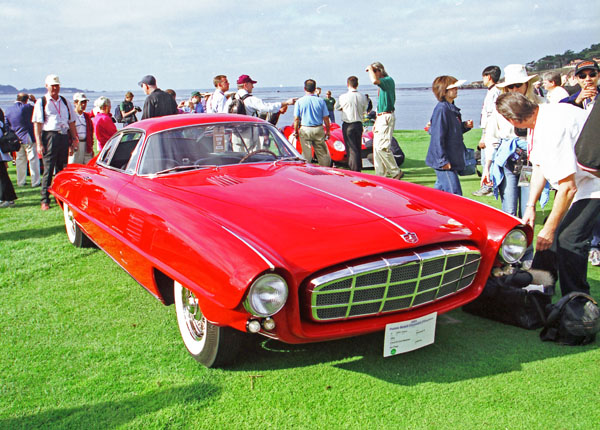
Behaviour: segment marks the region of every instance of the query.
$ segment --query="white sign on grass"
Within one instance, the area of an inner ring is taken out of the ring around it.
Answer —
[[[384,343],[384,349],[383,356],[387,357],[415,350],[434,343],[437,312],[412,320],[386,325]]]

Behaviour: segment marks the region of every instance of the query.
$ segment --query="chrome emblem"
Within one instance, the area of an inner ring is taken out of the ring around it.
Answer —
[[[413,244],[418,242],[419,240],[417,235],[413,232],[409,232],[401,236],[405,240],[405,242]]]

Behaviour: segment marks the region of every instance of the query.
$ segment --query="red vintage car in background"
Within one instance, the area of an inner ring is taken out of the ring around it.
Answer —
[[[51,191],[63,211],[68,239],[74,246],[97,245],[147,290],[166,305],[175,304],[179,330],[190,355],[208,367],[230,364],[243,343],[238,338],[252,332],[288,343],[325,341],[383,330],[390,324],[450,311],[478,297],[493,267],[517,263],[531,240],[532,232],[515,218],[471,200],[402,181],[307,164],[277,129],[261,119],[235,115],[177,115],[141,121],[119,131],[107,143],[100,154],[86,165],[70,165],[56,176]]]
[[[348,166],[348,152],[344,141],[342,129],[337,123],[331,123],[330,128],[330,137],[325,141],[334,166]],[[363,161],[363,167],[368,168],[373,166],[373,132],[365,128],[362,138],[361,150]],[[300,140],[295,137],[293,127],[288,125],[283,128],[282,132],[288,140],[296,149],[300,153],[302,153]],[[397,140],[393,136],[391,145],[391,149],[398,166],[403,164],[405,156]]]

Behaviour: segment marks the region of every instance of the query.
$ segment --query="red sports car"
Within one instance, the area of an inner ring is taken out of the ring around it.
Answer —
[[[532,232],[515,218],[471,200],[401,181],[307,164],[277,129],[261,119],[235,115],[177,115],[141,121],[116,132],[96,158],[86,165],[71,165],[56,176],[51,191],[63,210],[68,239],[74,246],[97,245],[147,290],[166,305],[175,304],[178,324],[185,345],[194,358],[208,367],[229,364],[240,348],[239,337],[251,332],[290,343],[324,341],[384,330],[388,325],[449,311],[478,297],[493,266],[517,263],[531,240]]]
[[[348,152],[344,140],[342,128],[337,123],[332,123],[330,127],[330,137],[325,141],[333,164],[337,166],[348,166]],[[363,167],[373,167],[373,132],[367,130],[362,134],[361,153],[363,160]],[[302,150],[300,140],[295,137],[293,126],[286,126],[281,130],[290,143],[302,154]],[[403,164],[405,156],[396,139],[392,136],[391,149],[398,166]]]

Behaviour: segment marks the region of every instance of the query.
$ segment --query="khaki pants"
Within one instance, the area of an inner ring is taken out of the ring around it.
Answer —
[[[86,139],[84,138],[79,141],[78,150],[74,152],[74,154],[68,157],[68,164],[76,163],[79,164],[87,164],[93,157],[93,153],[86,152]]]
[[[325,132],[322,125],[312,127],[310,126],[301,126],[299,130],[299,135],[301,142],[303,157],[310,163],[312,160],[312,149],[313,147],[319,165],[329,167],[331,164],[331,160],[325,141]]]
[[[39,186],[41,181],[40,172],[40,165],[36,145],[30,138],[28,134],[18,152],[16,158],[17,182],[17,186],[25,186],[26,182],[27,168],[27,163],[29,160],[29,169],[31,177],[31,186]]]
[[[398,175],[400,171],[391,150],[391,141],[393,134],[395,123],[395,117],[393,113],[385,113],[377,116],[373,129],[373,154],[375,173],[380,176],[384,176],[392,178]]]

